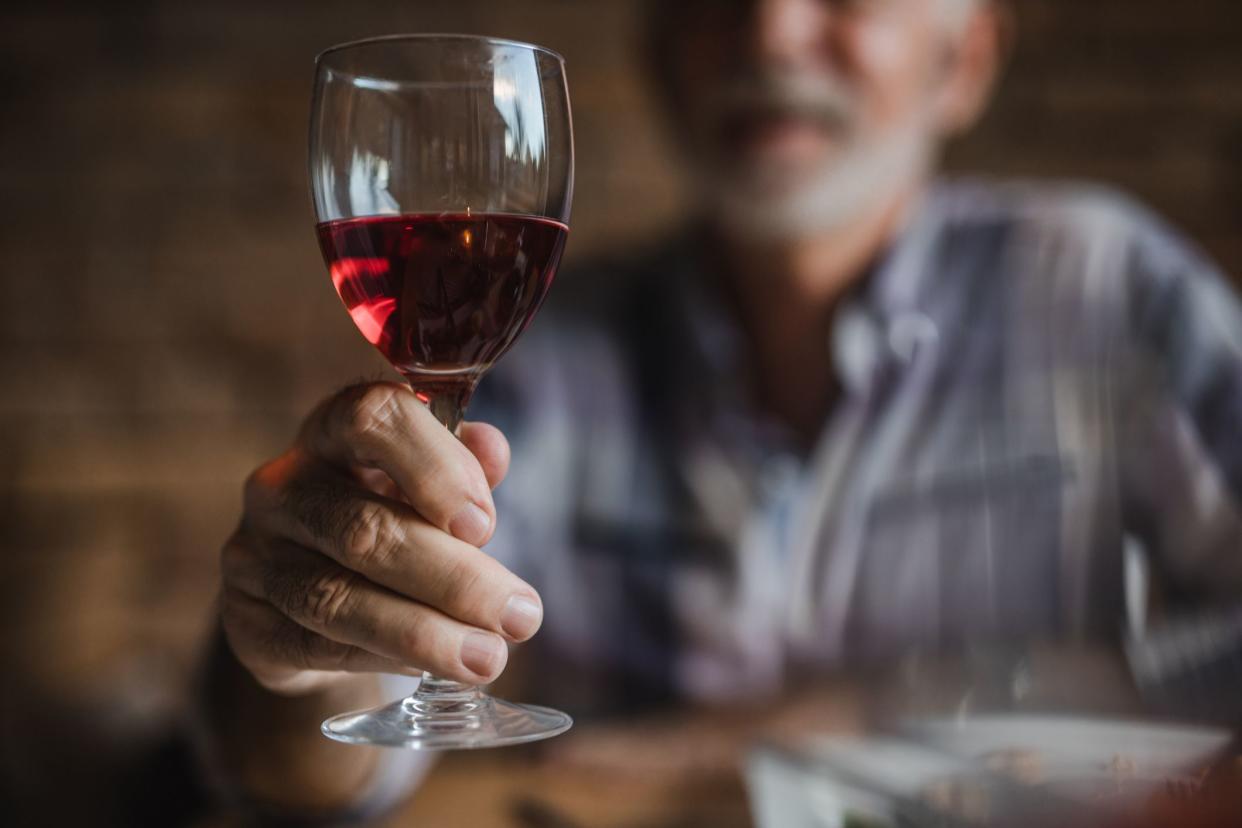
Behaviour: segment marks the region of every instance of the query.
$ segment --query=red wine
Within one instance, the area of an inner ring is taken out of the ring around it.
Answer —
[[[480,375],[510,347],[530,322],[547,294],[565,245],[568,227],[555,221],[527,216],[496,214],[417,214],[338,220],[318,225],[319,242],[335,287],[360,332],[425,396],[452,391],[467,395]]]

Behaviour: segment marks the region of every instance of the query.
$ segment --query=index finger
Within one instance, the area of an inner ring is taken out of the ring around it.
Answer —
[[[336,464],[379,468],[393,480],[411,506],[427,521],[467,543],[481,547],[491,536],[495,523],[495,510],[486,473],[473,453],[438,421],[408,386],[388,382],[351,386],[326,401],[312,413],[302,430],[301,439],[311,453]]]

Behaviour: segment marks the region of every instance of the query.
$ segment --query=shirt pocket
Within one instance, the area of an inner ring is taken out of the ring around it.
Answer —
[[[1061,515],[1064,490],[1074,479],[1069,459],[1051,454],[998,460],[973,468],[943,468],[917,478],[892,482],[873,498],[865,520],[847,638],[850,648],[870,655],[913,646],[938,647],[978,640],[1040,637],[1054,633],[1060,600]]]

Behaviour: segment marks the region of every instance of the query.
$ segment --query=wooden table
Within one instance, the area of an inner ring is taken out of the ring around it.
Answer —
[[[742,708],[699,709],[604,725],[579,725],[562,737],[532,747],[445,754],[411,802],[384,824],[392,826],[473,826],[483,828],[723,828],[752,825],[743,774],[748,749],[759,741],[797,742],[810,733],[843,735],[864,733],[872,721],[961,710],[964,697],[988,704],[977,666],[960,660],[924,663],[917,671],[870,677],[860,675],[817,684],[773,702]],[[1061,709],[1121,716],[1142,711],[1123,663],[1115,652],[1073,647],[1036,647],[1024,652],[1031,683],[1028,692],[1033,709]],[[993,677],[993,684],[1009,686],[1009,673],[999,670],[1006,682]]]
[[[447,756],[408,805],[383,824],[392,826],[469,826],[473,828],[689,828],[693,826],[743,827],[752,825],[740,774],[663,780],[638,776],[623,777],[585,770],[575,770],[554,766],[520,751],[505,754],[458,754]]]
[[[741,828],[752,825],[743,774],[747,750],[756,740],[780,735],[783,719],[762,708],[697,711],[602,725],[578,725],[567,735],[530,747],[444,754],[409,804],[383,824],[390,826],[464,826],[483,828]],[[815,730],[847,733],[857,729],[860,718],[856,699],[841,697],[827,705],[820,696],[816,702]],[[789,706],[782,708],[799,727],[806,726],[806,713],[792,714]]]
[[[894,717],[938,715],[963,709],[963,698],[987,704],[967,666],[947,661],[881,677],[858,674],[819,684],[751,707],[699,708],[603,724],[580,722],[566,735],[527,747],[444,753],[410,800],[378,825],[396,828],[739,828],[753,825],[743,772],[749,748],[761,741],[796,743],[811,734],[860,735]],[[1118,656],[1076,649],[1049,651],[1037,649],[1027,652],[1028,672],[1037,679],[1027,688],[1032,709],[1066,710],[1121,718],[1142,713]],[[201,823],[197,828],[229,828],[243,823],[221,819]]]

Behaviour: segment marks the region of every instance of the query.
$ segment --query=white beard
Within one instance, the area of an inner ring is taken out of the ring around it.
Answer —
[[[770,184],[721,172],[718,168],[700,166],[698,172],[699,190],[707,199],[706,208],[730,231],[753,241],[779,241],[800,238],[840,228],[859,215],[894,197],[929,171],[936,147],[921,124],[908,124],[891,130],[883,139],[872,143],[857,142],[810,174],[802,181],[784,188],[773,188]]]

